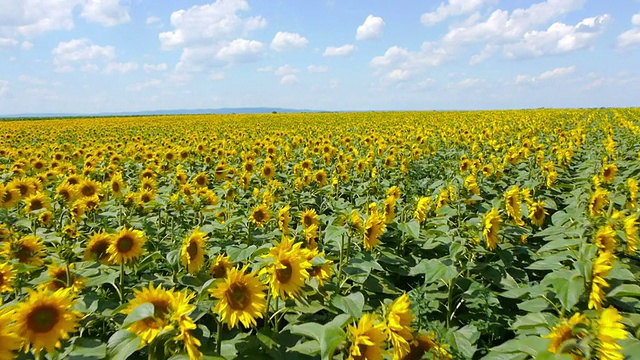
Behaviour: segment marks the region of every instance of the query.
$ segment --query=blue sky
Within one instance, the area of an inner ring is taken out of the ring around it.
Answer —
[[[640,80],[640,0],[558,0],[536,1],[506,0],[388,1],[275,1],[229,0],[207,1],[100,0],[0,0],[0,114],[56,112],[88,113],[187,108],[252,107],[278,107],[329,110],[489,109],[555,107],[639,106]]]

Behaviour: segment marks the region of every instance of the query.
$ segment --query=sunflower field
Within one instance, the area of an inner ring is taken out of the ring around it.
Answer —
[[[640,359],[640,258],[638,254],[638,181],[640,177],[640,109],[515,110],[511,111],[158,116],[0,121],[0,359],[494,359]]]

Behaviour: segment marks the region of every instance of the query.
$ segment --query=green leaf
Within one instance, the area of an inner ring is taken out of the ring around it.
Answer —
[[[418,264],[410,269],[409,276],[423,274],[425,275],[425,282],[429,283],[441,280],[447,283],[458,275],[456,268],[450,265],[445,265],[440,259],[422,259]]]
[[[342,329],[343,324],[350,316],[343,313],[343,316],[339,315],[330,322],[325,325],[323,325],[311,322],[298,325],[293,325],[291,328],[291,333],[306,336],[316,340],[320,345],[320,352],[322,360],[327,360],[332,359],[335,350],[345,339],[346,335]]]
[[[406,223],[399,223],[398,228],[402,233],[410,235],[413,239],[418,240],[420,237],[420,224],[414,219],[412,219],[412,220]]]
[[[547,243],[540,248],[536,253],[542,253],[548,251],[569,248],[578,245],[583,241],[580,239],[557,239],[559,240],[554,240]]]
[[[336,226],[332,224],[326,227],[325,232],[324,240],[325,244],[334,243],[339,250],[342,251],[343,239],[346,244],[346,237],[344,240],[343,237],[348,232],[344,227]]]
[[[74,342],[71,352],[69,354],[69,358],[72,359],[76,357],[84,359],[104,359],[107,355],[107,345],[96,339],[82,338],[77,338]]]
[[[564,309],[569,310],[577,303],[580,297],[584,292],[584,280],[581,274],[574,271],[570,277],[560,277],[556,278],[552,281],[552,285],[556,294],[556,296],[560,301]]]
[[[139,338],[133,333],[127,330],[119,330],[108,339],[107,352],[109,358],[115,360],[124,360],[128,358],[136,351],[137,351],[141,344],[141,339]]]
[[[542,298],[536,298],[526,301],[525,301],[517,305],[519,309],[532,313],[535,313],[540,312],[547,309],[549,305],[548,301]]]
[[[516,321],[514,322],[512,326],[514,329],[529,328],[533,328],[543,326],[547,326],[548,322],[546,318],[540,313],[529,313],[529,314],[522,316],[517,317]]]
[[[607,295],[607,297],[623,297],[625,296],[640,297],[640,286],[633,284],[622,284],[611,290]]]
[[[363,294],[360,292],[356,292],[344,297],[338,295],[332,300],[332,304],[339,309],[352,316],[353,318],[358,319],[362,316],[362,312],[364,305],[365,300]]]
[[[552,254],[548,256],[541,260],[535,262],[528,266],[527,269],[534,270],[554,270],[559,269],[564,267],[560,262],[567,260],[568,256],[566,253],[559,253],[557,254]]]
[[[144,303],[139,305],[130,312],[127,316],[123,322],[122,328],[126,328],[132,324],[138,321],[151,317],[153,317],[154,313],[154,305],[151,303]]]

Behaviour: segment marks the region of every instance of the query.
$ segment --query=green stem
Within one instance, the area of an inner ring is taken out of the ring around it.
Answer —
[[[67,262],[65,266],[66,272],[66,286],[67,288],[71,287],[71,278],[69,262]]]
[[[341,281],[343,269],[344,257],[344,233],[342,236],[340,252],[339,257],[339,267],[337,277],[337,292],[340,293],[341,285]]]
[[[219,355],[221,355],[221,336],[222,332],[223,324],[221,319],[218,319],[217,329],[216,338],[216,353]]]
[[[267,302],[265,315],[264,320],[264,328],[267,328],[269,323],[269,313],[271,301],[271,288],[269,285],[267,292]]]
[[[119,282],[120,294],[119,292],[120,298],[120,303],[122,304],[124,300],[124,262],[123,260],[120,264],[120,275]]]

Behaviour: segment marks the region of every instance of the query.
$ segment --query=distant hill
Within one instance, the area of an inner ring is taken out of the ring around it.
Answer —
[[[0,114],[0,118],[35,118],[68,117],[99,116],[134,116],[157,115],[181,115],[204,114],[263,114],[276,112],[279,113],[294,113],[317,112],[324,112],[317,110],[258,107],[245,107],[241,108],[229,108],[207,109],[181,109],[140,111],[120,112],[86,113],[30,113],[3,115]]]

